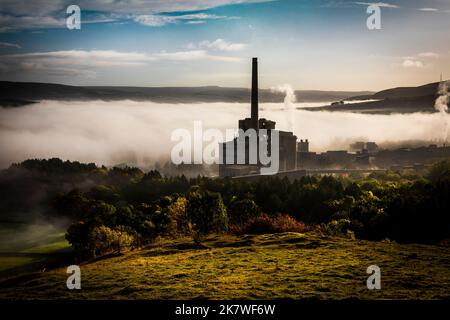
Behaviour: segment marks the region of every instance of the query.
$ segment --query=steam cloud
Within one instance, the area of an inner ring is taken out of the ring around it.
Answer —
[[[447,115],[448,109],[449,98],[448,87],[447,81],[445,81],[440,83],[438,91],[439,96],[435,101],[435,106],[434,106],[437,111],[439,111],[442,116],[443,121],[444,125],[443,136],[444,141],[448,140],[447,139],[448,131],[449,124]]]
[[[128,101],[117,101],[113,102],[97,101],[80,102],[74,101],[43,101],[36,104],[18,108],[0,109],[0,167],[4,168],[15,162],[19,162],[30,158],[45,158],[56,157],[84,162],[94,162],[99,165],[115,165],[123,163],[145,167],[151,165],[156,161],[169,161],[171,148],[177,143],[170,141],[171,134],[174,129],[183,128],[193,131],[194,120],[202,120],[203,129],[216,128],[224,133],[226,129],[235,129],[238,125],[237,121],[249,115],[250,106],[246,103],[165,104],[161,103]],[[276,121],[278,130],[289,130],[295,124],[294,132],[298,138],[309,138],[312,151],[348,149],[349,144],[360,139],[374,141],[380,144],[408,140],[443,142],[442,131],[437,131],[442,125],[442,119],[448,122],[450,114],[441,112],[426,114],[418,113],[408,114],[374,115],[340,112],[316,112],[296,109],[310,104],[295,103],[295,108],[287,108],[293,117],[286,117],[286,107],[279,103],[261,104],[260,116]]]
[[[272,87],[271,90],[277,92],[285,93],[284,103],[284,107],[286,111],[286,119],[288,124],[288,128],[290,132],[295,132],[294,115],[296,96],[294,91],[291,85],[287,84],[283,84],[285,85],[281,85],[274,87]]]

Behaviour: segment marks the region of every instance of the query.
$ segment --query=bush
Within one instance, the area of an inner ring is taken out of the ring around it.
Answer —
[[[285,214],[279,214],[274,216],[270,216],[266,214],[262,214],[258,216],[250,219],[240,230],[241,233],[250,234],[267,234],[271,233],[294,232],[300,232],[300,233],[308,231],[308,229],[304,223],[298,221],[289,215]]]

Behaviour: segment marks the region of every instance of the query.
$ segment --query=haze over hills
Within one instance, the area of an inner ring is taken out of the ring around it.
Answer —
[[[11,107],[23,105],[36,101],[43,100],[104,100],[108,101],[123,100],[149,101],[167,103],[225,102],[249,102],[250,92],[250,88],[238,88],[213,86],[197,87],[134,87],[120,86],[116,87],[112,86],[72,86],[59,84],[15,82],[0,81],[0,95],[1,105]],[[369,91],[330,91],[308,90],[297,90],[295,93],[299,102],[324,102],[345,99],[355,96],[368,95],[373,93]],[[283,102],[285,94],[280,92],[275,92],[269,89],[260,89],[259,94],[260,102]]]

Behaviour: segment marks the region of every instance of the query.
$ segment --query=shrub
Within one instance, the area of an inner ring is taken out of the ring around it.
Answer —
[[[280,233],[283,232],[305,232],[309,230],[304,223],[298,221],[289,215],[287,214],[279,214],[274,216],[270,216],[266,214],[262,214],[258,216],[250,219],[241,229],[240,233],[255,234]]]

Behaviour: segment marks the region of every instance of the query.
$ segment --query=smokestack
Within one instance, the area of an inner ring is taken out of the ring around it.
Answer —
[[[251,117],[252,127],[257,130],[258,130],[258,70],[257,59],[255,56],[252,60],[252,79],[251,100]]]

